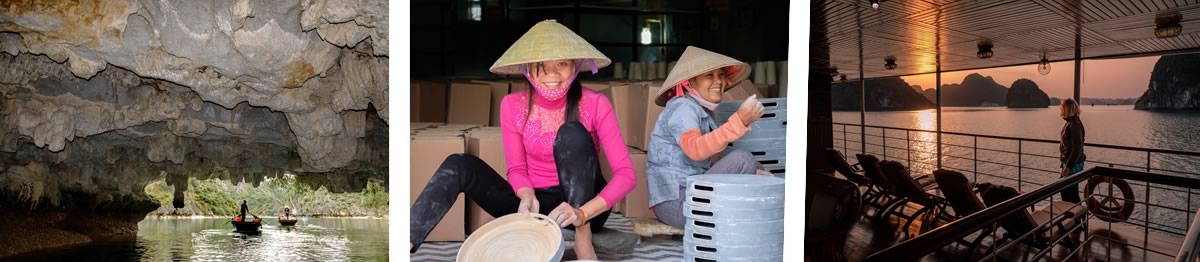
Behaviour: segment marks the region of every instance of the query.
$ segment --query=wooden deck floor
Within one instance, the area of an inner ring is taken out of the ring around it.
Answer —
[[[1145,237],[1146,231],[1128,224],[1110,223],[1093,218],[1089,220],[1085,246],[1086,254],[1070,254],[1068,248],[1057,244],[1041,261],[1172,261],[1182,242],[1182,237],[1149,231],[1148,242]],[[884,221],[871,219],[866,216],[860,216],[858,221],[851,231],[846,244],[847,258],[851,261],[860,261],[869,255],[894,245],[907,238],[902,232],[908,231],[912,235],[916,235],[919,228],[919,221],[907,229],[900,228],[903,224],[895,216]],[[965,245],[951,244],[925,257],[922,261],[967,261],[965,254],[969,248]],[[1032,259],[1038,251],[1017,243],[1013,248],[999,252],[998,261],[1023,261],[1022,256]],[[990,236],[983,240],[981,248],[971,260],[979,260],[987,256],[986,251],[995,244]],[[910,205],[906,214],[910,214],[920,206]],[[867,207],[866,212],[873,215],[876,209]],[[980,233],[975,233],[965,239],[973,240]],[[1082,238],[1083,231],[1076,234]],[[1002,246],[1010,242],[1001,242]],[[1143,248],[1148,247],[1149,251]]]

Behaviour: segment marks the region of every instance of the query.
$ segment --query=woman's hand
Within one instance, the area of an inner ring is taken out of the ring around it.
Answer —
[[[539,203],[532,189],[526,187],[518,190],[517,195],[519,197],[520,201],[518,209],[518,213],[523,215],[531,213],[538,213],[540,209]]]
[[[757,99],[756,95],[752,95],[752,96],[743,101],[743,102],[736,113],[742,121],[746,126],[750,126],[754,122],[758,120],[764,113],[764,109],[762,103]]]
[[[582,213],[565,202],[563,202],[551,212],[548,216],[553,220],[557,222],[560,227],[564,227],[568,225],[572,225],[579,226],[583,224]]]

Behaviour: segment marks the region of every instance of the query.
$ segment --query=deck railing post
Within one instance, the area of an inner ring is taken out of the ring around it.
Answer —
[[[1148,247],[1148,242],[1149,228],[1150,220],[1149,220],[1151,209],[1150,211],[1151,206],[1149,205],[1150,201],[1150,194],[1151,186],[1150,182],[1146,182],[1145,198],[1145,213],[1144,215],[1145,219],[1144,236],[1143,247]],[[1150,173],[1150,166],[1151,152],[1147,150],[1146,155],[1146,172]]]
[[[978,136],[972,136],[973,138],[973,169],[974,181],[975,183],[979,183],[978,178],[978,157],[979,159],[978,150]]]
[[[842,131],[843,136],[842,141],[843,139],[843,151],[847,154],[851,153],[849,151],[847,139],[847,137],[848,139],[846,130],[848,127],[848,125],[842,125],[843,133]]]
[[[1018,166],[1017,164],[1018,172],[1018,183],[1017,190],[1021,192],[1021,187],[1023,183],[1022,172],[1022,148],[1023,142],[1022,140],[1018,140]]]
[[[905,137],[906,142],[906,146],[908,165],[911,169],[912,167],[911,151],[912,153],[911,145],[911,137],[910,132],[909,130],[905,130],[906,134],[906,139]]]

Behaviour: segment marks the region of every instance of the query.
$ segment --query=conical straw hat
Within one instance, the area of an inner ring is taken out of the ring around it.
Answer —
[[[738,69],[735,75],[728,76],[733,82],[725,89],[727,90],[747,78],[751,71],[751,67],[747,64],[727,56],[692,46],[688,46],[656,94],[655,103],[660,106],[664,106],[671,97],[664,96],[669,90],[673,90],[676,85],[684,81],[709,71],[724,67],[733,66]]]
[[[519,66],[532,63],[552,60],[567,59],[581,60],[582,63],[577,65],[577,71],[596,70],[611,65],[611,60],[582,38],[566,27],[553,20],[546,20],[536,24],[510,47],[490,68],[491,72],[502,75],[513,74],[523,74]]]

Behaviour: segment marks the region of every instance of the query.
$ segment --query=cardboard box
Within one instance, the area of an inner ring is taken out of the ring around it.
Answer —
[[[787,97],[788,80],[787,82],[788,77],[787,61],[780,61],[778,65],[779,77],[778,81],[779,85],[777,93],[774,95],[777,97]]]
[[[600,93],[611,99],[611,92],[610,85],[611,85],[609,81],[583,81],[581,84],[582,86],[595,92]]]
[[[480,158],[496,171],[501,177],[506,179],[507,168],[506,161],[503,151],[502,139],[498,133],[494,134],[490,134],[486,132],[472,132],[467,139],[467,150],[468,154],[476,156]],[[466,215],[467,222],[466,233],[469,234],[496,218],[489,214],[473,201],[468,200]]]
[[[489,110],[490,112],[490,117],[489,126],[500,126],[500,112],[499,107],[503,99],[510,91],[510,82],[503,80],[477,80],[473,82],[490,85],[491,89],[491,94],[492,98]]]
[[[635,146],[636,147],[643,150],[649,150],[648,145],[651,139],[651,134],[655,126],[659,116],[663,109],[663,107],[657,105],[654,101],[657,92],[664,82],[660,81],[657,81],[655,82],[642,82],[640,83],[646,91],[646,100],[645,121],[642,128],[643,128],[642,144]]]
[[[646,104],[643,102],[646,96],[645,85],[620,81],[587,81],[582,84],[587,88],[591,89],[608,97],[614,109],[614,113],[617,119],[619,128],[626,145],[641,148],[645,144],[644,137],[645,114]]]
[[[410,154],[411,158],[410,174],[410,208],[443,161],[451,154],[462,153],[466,150],[463,138],[459,137],[422,137],[418,136],[411,140]],[[443,218],[427,237],[425,241],[465,241],[465,197],[460,194],[455,203]]]
[[[509,93],[515,93],[524,90],[530,89],[531,87],[528,81],[522,78],[523,79],[513,79],[509,80],[510,84],[510,89]]]
[[[601,175],[605,178],[605,181],[612,182],[613,173],[609,163],[602,148],[598,157],[601,171]],[[613,204],[612,212],[619,213],[623,213],[624,206],[627,199],[623,199],[617,203]]]
[[[440,81],[429,81],[413,80],[411,84],[410,94],[411,98],[411,102],[410,106],[412,121],[419,122],[445,122],[447,118],[448,87],[446,82]]]
[[[631,153],[631,158],[638,182],[634,190],[629,193],[626,198],[623,213],[628,218],[654,218],[656,217],[650,209],[648,202],[648,189],[646,167],[647,156],[645,152],[637,149],[630,149]]]
[[[449,109],[447,115],[447,123],[457,123],[483,125],[490,125],[490,113],[492,97],[492,90],[490,85],[468,82],[452,82],[450,85],[450,94]]]
[[[645,102],[647,98],[646,86],[622,82],[620,83],[615,83],[610,87],[611,91],[611,98],[621,131],[621,133],[627,145],[639,148],[644,148],[646,144],[645,137],[645,127],[647,106]]]
[[[444,130],[437,130],[428,129],[424,130],[412,131],[414,137],[462,137],[464,133],[462,131]]]
[[[630,156],[637,179],[637,186],[624,199],[614,205],[614,212],[619,212],[630,218],[655,218],[653,212],[649,210],[648,199],[648,185],[646,179],[646,165],[647,157],[646,152],[632,147],[626,148],[630,152]],[[612,181],[613,173],[606,158],[602,156],[600,161],[601,167],[601,172],[607,181]]]
[[[762,84],[756,84],[749,81],[742,81],[729,90],[723,94],[723,101],[744,100],[752,95],[756,95],[757,94],[759,98],[765,98],[765,96],[758,91],[760,86],[764,88],[768,85]]]
[[[410,130],[423,129],[433,127],[441,124],[443,123],[422,122],[410,122]]]
[[[478,124],[443,124],[445,125],[440,125],[427,128],[427,130],[444,130],[463,131],[475,129],[482,126]]]

